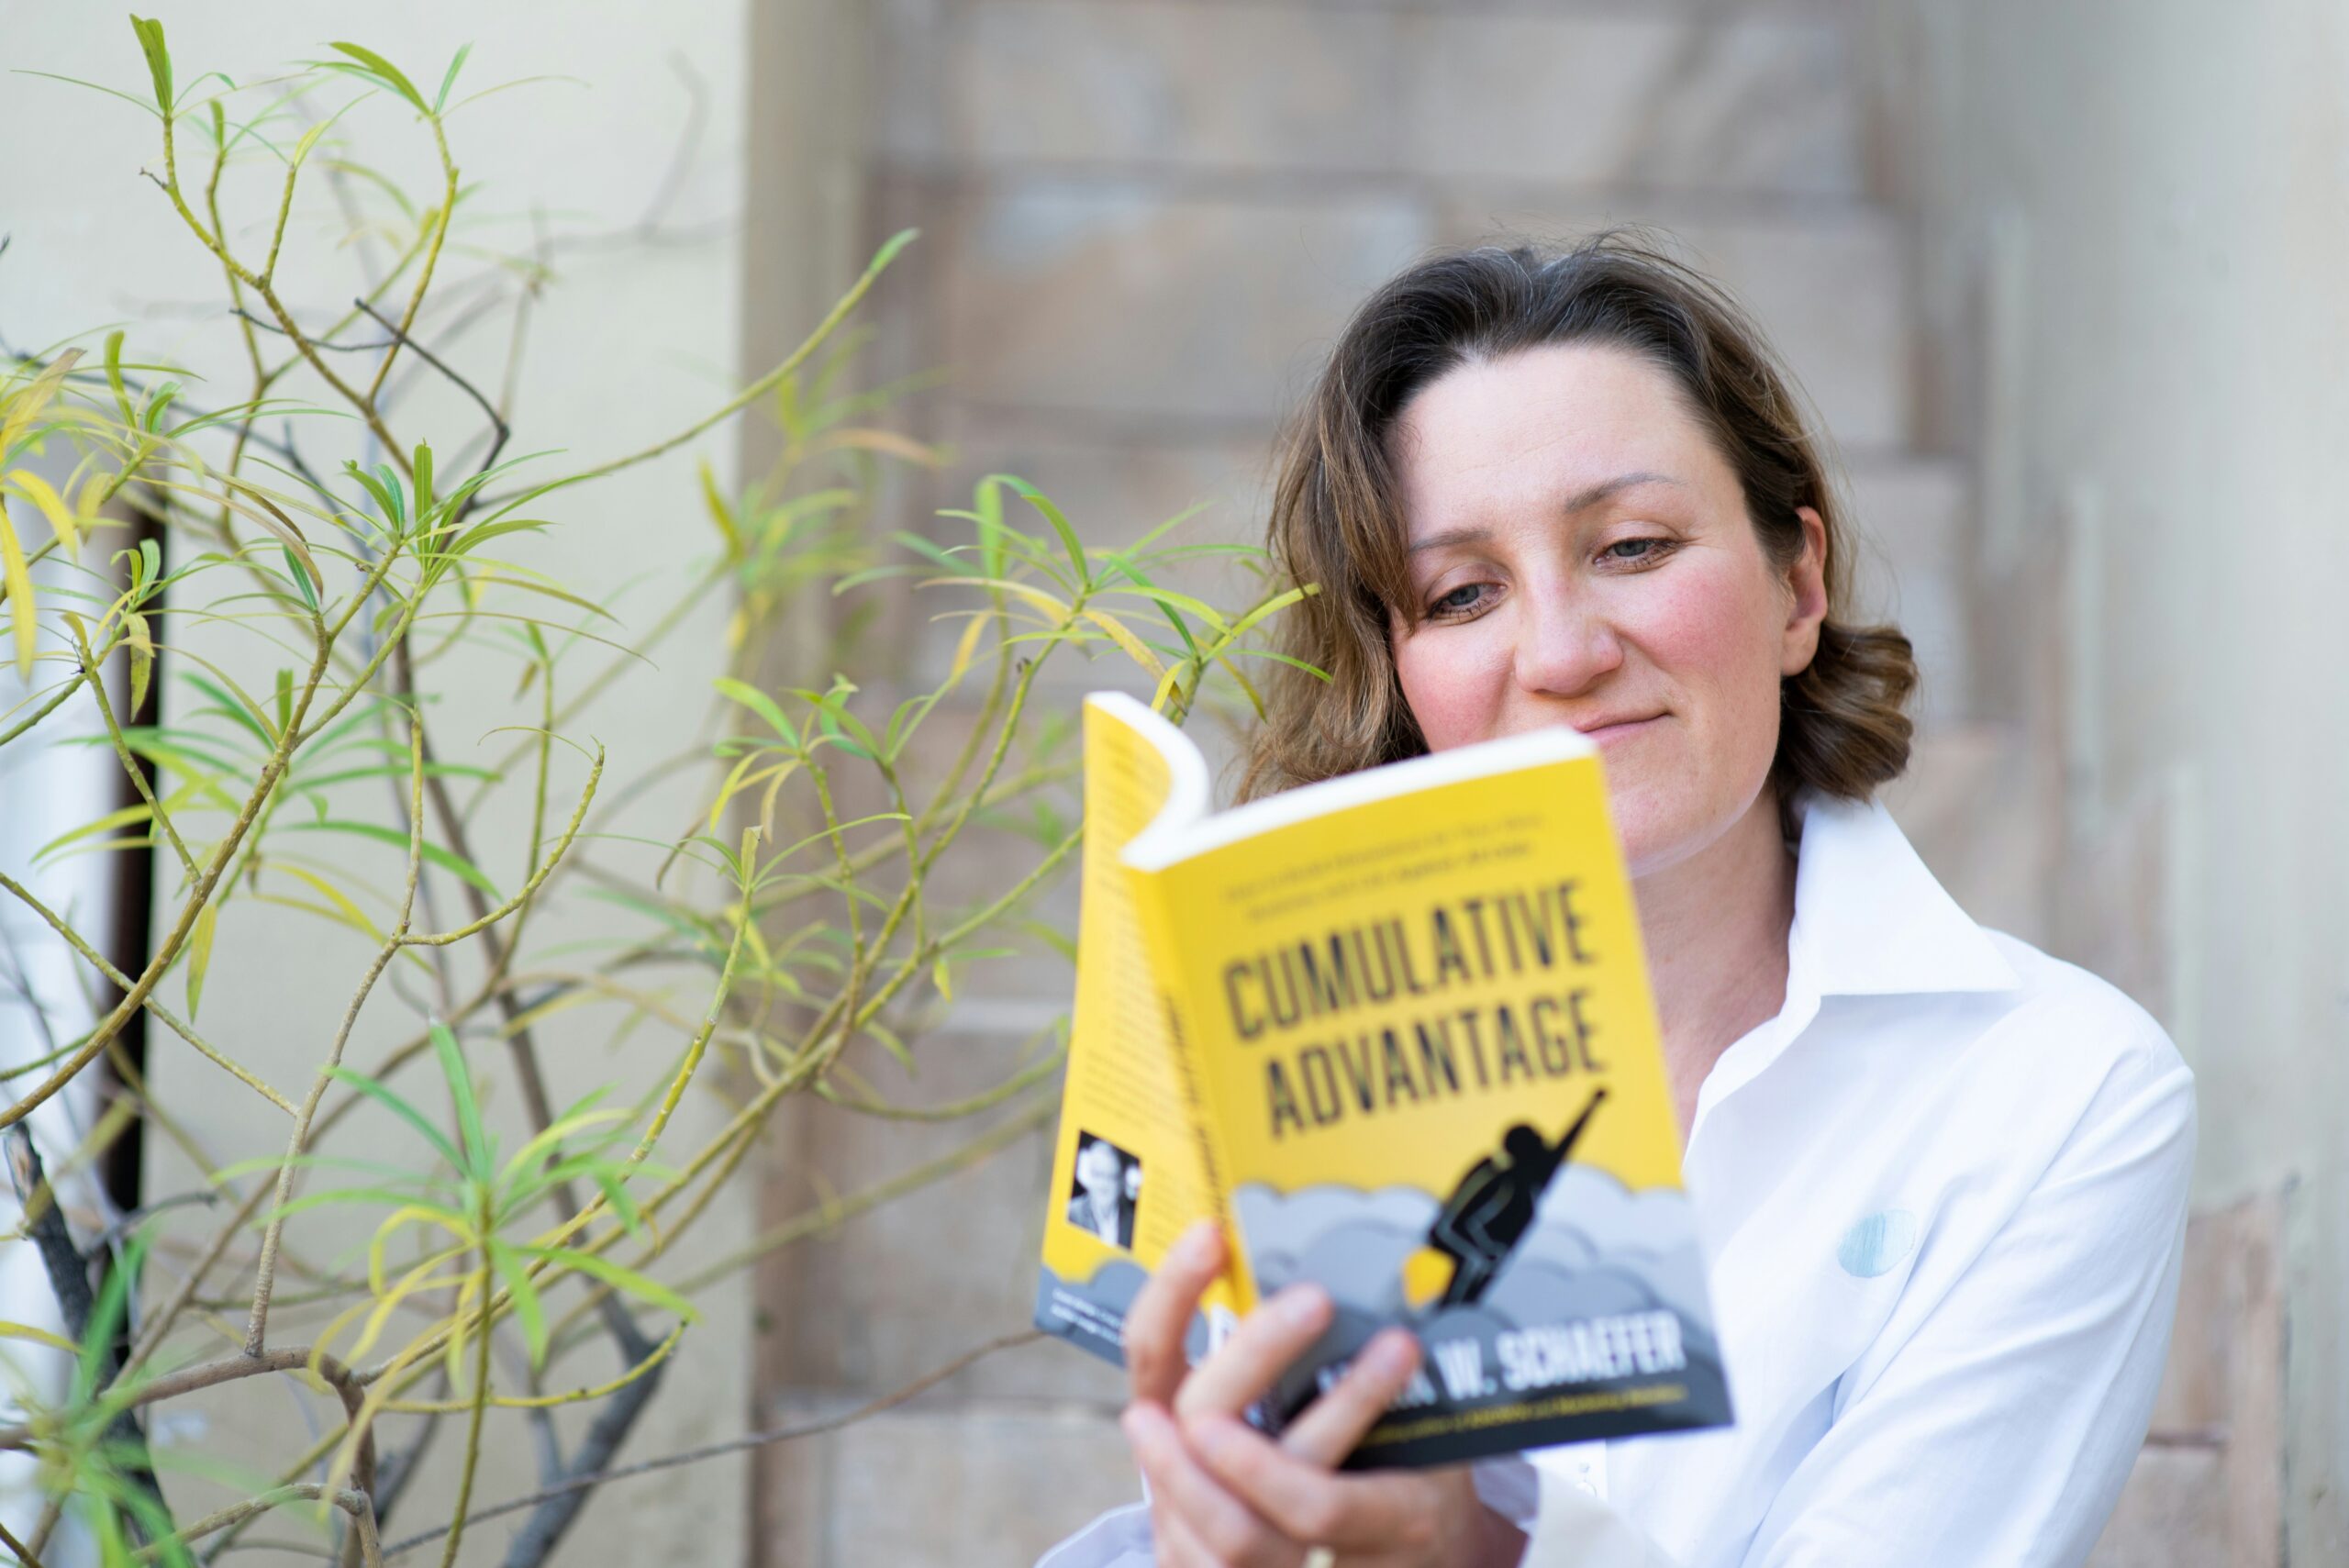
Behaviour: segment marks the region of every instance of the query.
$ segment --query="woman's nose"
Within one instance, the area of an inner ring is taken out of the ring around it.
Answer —
[[[1563,586],[1522,594],[1514,657],[1514,678],[1528,691],[1557,695],[1578,695],[1623,663],[1623,648],[1614,628],[1590,595]]]

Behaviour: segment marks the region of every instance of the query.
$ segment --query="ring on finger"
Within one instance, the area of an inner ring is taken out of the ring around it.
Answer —
[[[1309,1549],[1303,1562],[1302,1568],[1334,1568],[1336,1558],[1334,1551],[1327,1546],[1315,1546]]]

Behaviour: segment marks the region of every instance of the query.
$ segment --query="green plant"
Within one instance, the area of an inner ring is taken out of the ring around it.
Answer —
[[[44,1457],[52,1504],[17,1556],[35,1562],[65,1510],[83,1509],[108,1557],[215,1555],[259,1517],[295,1501],[339,1520],[343,1561],[376,1562],[406,1455],[376,1453],[386,1413],[464,1423],[458,1495],[425,1537],[455,1561],[489,1423],[541,1421],[554,1404],[596,1403],[589,1440],[544,1480],[508,1562],[541,1562],[611,1462],[685,1332],[694,1291],[768,1251],[997,1150],[1045,1115],[1058,1034],[994,1089],[954,1105],[895,1105],[874,1083],[874,1052],[910,1067],[959,973],[1013,945],[1066,946],[1030,908],[1079,842],[1066,728],[1036,695],[1049,660],[1104,653],[1136,664],[1178,717],[1221,678],[1243,699],[1254,630],[1300,591],[1266,591],[1230,613],[1167,586],[1169,567],[1219,546],[1094,547],[1026,480],[989,474],[948,518],[968,542],[876,534],[876,488],[889,466],[944,460],[882,421],[910,387],[854,388],[859,338],[839,331],[912,234],[892,239],[795,353],[685,430],[574,470],[507,453],[511,417],[427,340],[469,203],[449,137],[467,55],[458,50],[432,92],[362,45],[260,83],[211,72],[182,84],[160,23],[133,19],[152,93],[127,96],[159,122],[161,194],[219,281],[250,381],[238,401],[198,407],[182,370],[135,355],[126,332],[10,359],[0,411],[0,610],[25,697],[0,716],[0,756],[73,742],[51,719],[88,704],[132,797],[42,847],[39,865],[85,853],[152,858],[161,896],[151,946],[128,971],[23,877],[0,870],[0,889],[71,949],[105,1000],[95,1026],[10,1074],[27,1219],[73,1330],[77,1373],[62,1402],[22,1387],[27,1418],[0,1440]],[[774,418],[779,455],[735,494],[697,468],[713,552],[632,639],[594,598],[512,554],[602,478],[664,458],[750,410]],[[947,1119],[1018,1101],[1024,1112],[941,1162],[783,1227],[690,1280],[664,1280],[666,1251],[737,1177],[778,1106],[805,1093],[874,1116]],[[216,1212],[191,1240],[140,1215],[81,1322],[68,1298],[89,1268],[22,1124],[83,1074],[112,1073],[115,1106],[60,1169],[79,1169],[140,1117],[208,1176]],[[304,1084],[282,1089],[202,1026],[226,908],[239,900],[289,906],[361,939],[370,953],[336,1017],[284,1020],[321,1042]],[[221,1382],[281,1373],[333,1396],[333,1427],[226,1506],[193,1522],[173,1516],[139,1414]],[[685,624],[723,613],[729,668],[709,696],[718,740],[682,757],[608,759],[573,723]],[[894,666],[855,682],[834,639],[767,680],[788,625],[841,624],[906,586],[944,598],[963,628],[942,679],[907,692]],[[338,221],[395,237],[394,261],[325,327],[300,297],[328,285],[279,273],[300,195],[325,180],[350,204]],[[219,1071],[206,1086],[257,1096],[284,1118],[284,1138],[259,1150],[213,1149],[191,1106],[151,1094],[122,1036],[140,1014]],[[656,1074],[553,1107],[539,1039],[601,1009],[674,1042]],[[451,760],[435,735],[449,687],[502,662],[515,674],[515,740],[487,766]],[[439,181],[421,200],[354,155],[350,128],[388,105],[429,138]],[[551,943],[540,933],[567,898],[616,905],[637,923],[618,942]],[[461,391],[480,428],[419,434],[400,393],[423,376]],[[473,839],[484,803],[519,797],[530,826],[510,867],[484,859]],[[650,785],[689,767],[707,775],[693,829],[647,817]],[[260,253],[237,246],[223,209],[259,165],[271,195]],[[716,1136],[651,1158],[688,1094],[718,1101]],[[488,255],[520,311],[554,278],[544,255]],[[596,1339],[618,1349],[622,1373],[557,1393],[566,1358]],[[370,1164],[332,1151],[370,1108],[405,1158]],[[360,1021],[406,1010],[406,1039],[359,1069],[349,1059]],[[941,895],[940,868],[978,852],[1000,873],[974,899]],[[502,1159],[484,1088],[508,1087],[522,1125]],[[425,1059],[439,1065],[448,1110],[395,1084]],[[233,1271],[242,1323],[232,1343],[206,1315]],[[529,1373],[515,1386],[490,1354],[499,1333],[520,1335]],[[330,115],[305,107],[324,83],[360,89]],[[168,1258],[175,1280],[141,1282],[140,1260]],[[318,1258],[357,1218],[364,1245]],[[362,1179],[304,1193],[324,1169]],[[147,1309],[121,1332],[134,1287]],[[315,1326],[284,1344],[288,1314]]]

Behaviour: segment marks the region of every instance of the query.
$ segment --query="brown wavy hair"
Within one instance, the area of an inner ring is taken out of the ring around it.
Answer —
[[[1905,710],[1919,678],[1909,642],[1894,626],[1851,623],[1851,526],[1792,388],[1762,332],[1723,289],[1634,229],[1599,230],[1567,250],[1486,247],[1444,253],[1418,263],[1380,288],[1356,311],[1283,440],[1267,538],[1277,572],[1317,591],[1279,617],[1277,649],[1327,675],[1276,665],[1238,787],[1242,799],[1426,752],[1426,742],[1402,695],[1389,644],[1390,610],[1411,611],[1405,522],[1386,435],[1416,393],[1451,370],[1544,344],[1591,343],[1634,352],[1667,372],[1736,473],[1765,557],[1784,572],[1804,548],[1799,506],[1813,506],[1825,523],[1827,612],[1811,664],[1781,683],[1780,729],[1771,778],[1784,814],[1799,787],[1860,799],[1906,768],[1913,728]]]

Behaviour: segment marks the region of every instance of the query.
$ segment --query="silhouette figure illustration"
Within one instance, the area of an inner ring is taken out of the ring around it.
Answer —
[[[1454,1271],[1436,1309],[1476,1304],[1531,1225],[1542,1196],[1607,1094],[1601,1087],[1554,1146],[1530,1124],[1515,1124],[1504,1136],[1502,1156],[1482,1159],[1464,1177],[1430,1226],[1428,1244],[1454,1260]]]

